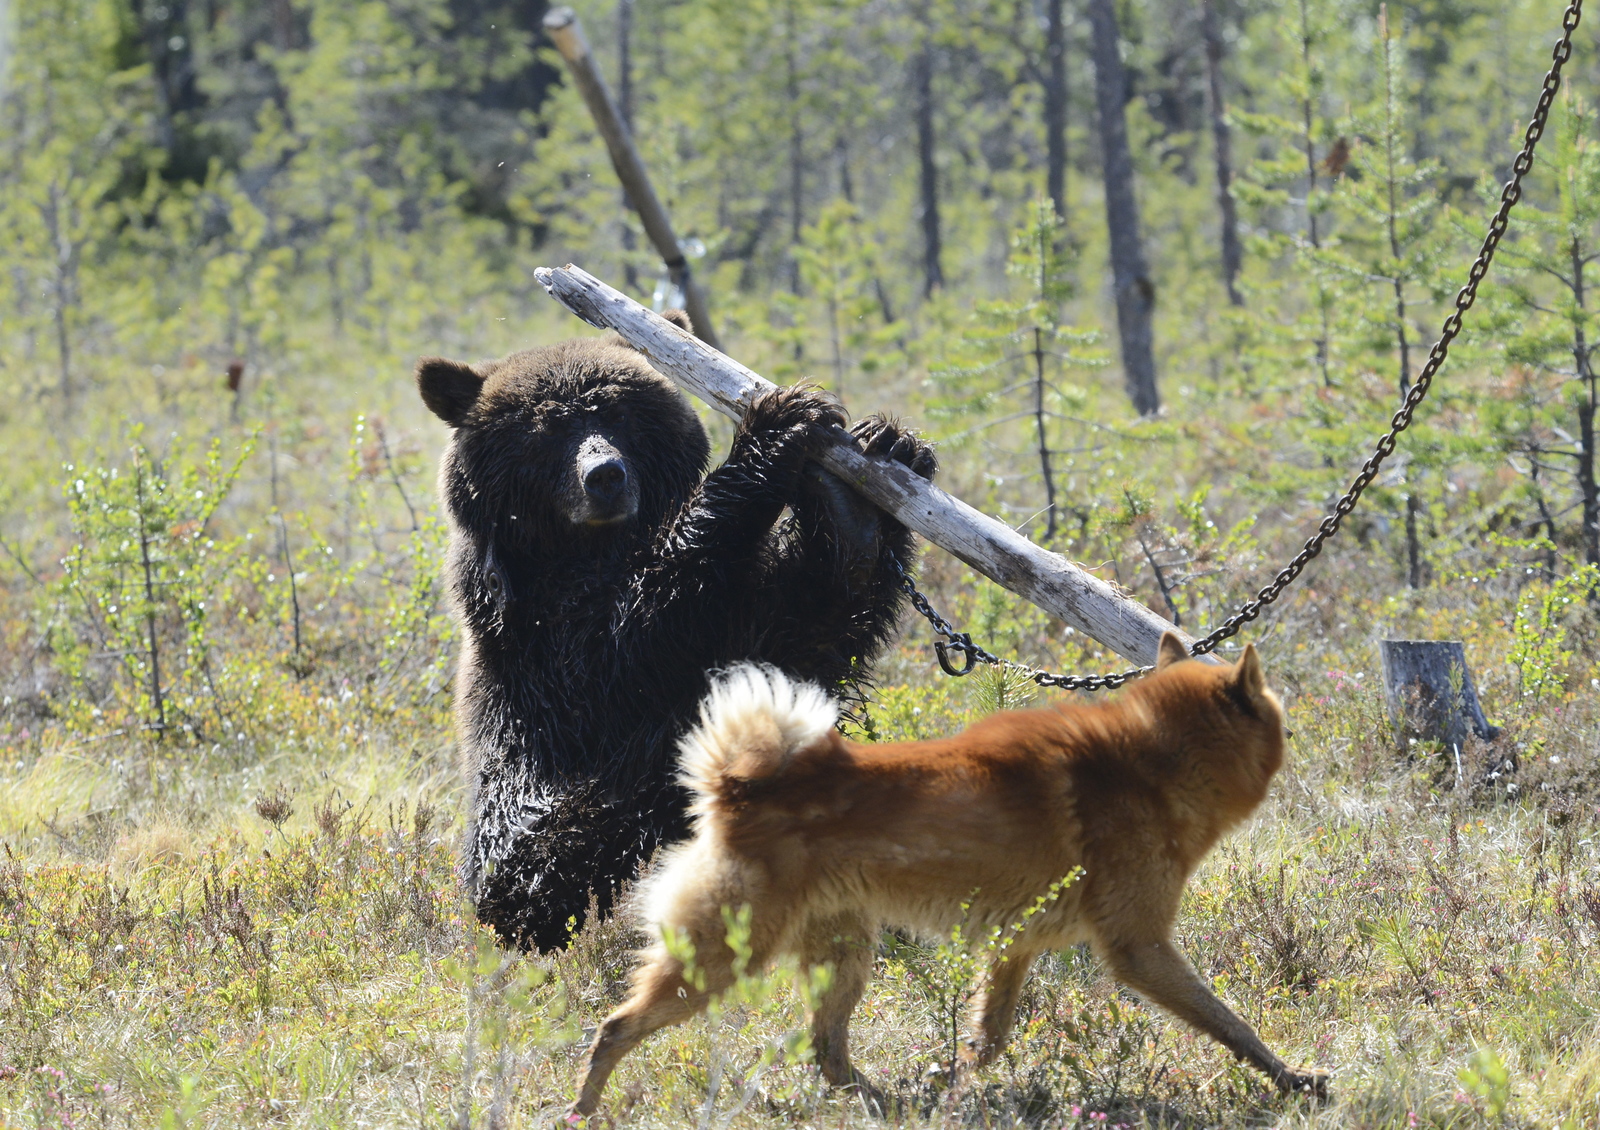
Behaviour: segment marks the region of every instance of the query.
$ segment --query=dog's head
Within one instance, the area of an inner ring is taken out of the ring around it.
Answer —
[[[1159,644],[1156,675],[1149,679],[1147,700],[1163,723],[1163,730],[1185,758],[1216,784],[1217,801],[1228,824],[1244,818],[1260,803],[1284,758],[1285,716],[1279,699],[1267,686],[1259,656],[1252,643],[1235,664],[1209,664],[1192,659],[1177,634],[1168,631]]]

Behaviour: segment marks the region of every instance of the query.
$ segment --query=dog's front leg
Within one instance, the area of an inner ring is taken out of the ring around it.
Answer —
[[[1319,1098],[1326,1097],[1327,1073],[1316,1069],[1292,1070],[1262,1042],[1253,1030],[1209,990],[1169,938],[1134,941],[1102,940],[1098,948],[1118,979],[1195,1027],[1211,1035],[1239,1057],[1248,1060],[1270,1077],[1280,1090],[1292,1093],[1307,1093]]]

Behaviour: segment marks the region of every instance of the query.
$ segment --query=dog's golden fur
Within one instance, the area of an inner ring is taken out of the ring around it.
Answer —
[[[695,835],[670,852],[642,890],[642,910],[658,941],[645,951],[629,997],[597,1032],[574,1112],[592,1113],[614,1065],[650,1032],[690,1017],[733,980],[723,909],[750,906],[752,970],[781,953],[834,966],[834,976],[813,1017],[816,1061],[829,1083],[872,1089],[849,1061],[846,1026],[870,976],[876,938],[885,925],[943,937],[965,917],[970,929],[1015,924],[1053,883],[1081,866],[1083,876],[1025,924],[1003,960],[990,968],[975,1013],[966,1066],[983,1066],[999,1053],[1012,1026],[1019,993],[1037,954],[1087,940],[1120,980],[1254,1063],[1283,1090],[1323,1090],[1323,1074],[1289,1069],[1201,980],[1170,939],[1184,882],[1210,848],[1259,805],[1283,759],[1284,717],[1252,647],[1234,667],[1190,661],[1176,635],[1163,638],[1157,672],[1107,704],[999,713],[948,739],[889,745],[853,744],[833,729],[837,709],[820,691],[765,668],[741,666],[716,684],[683,748],[683,779],[695,795]],[[704,988],[689,983],[659,937],[679,932],[693,943]]]

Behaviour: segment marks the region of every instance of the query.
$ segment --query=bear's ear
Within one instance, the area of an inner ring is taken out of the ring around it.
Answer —
[[[663,312],[662,317],[687,332],[694,333],[694,329],[691,321],[685,310],[680,309],[670,309]]]
[[[416,379],[421,396],[428,408],[453,428],[460,426],[480,395],[484,380],[467,365],[442,358],[426,357],[417,362]]]
[[[1175,633],[1168,631],[1163,633],[1158,648],[1156,667],[1158,672],[1175,663],[1189,659],[1190,655],[1187,648]]]

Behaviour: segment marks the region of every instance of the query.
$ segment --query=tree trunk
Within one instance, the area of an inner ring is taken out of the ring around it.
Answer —
[[[1065,40],[1064,0],[1046,0],[1047,16],[1046,51],[1046,82],[1044,92],[1044,116],[1047,156],[1047,192],[1058,216],[1067,220],[1067,176],[1068,160],[1067,137],[1067,86]]]
[[[1578,453],[1577,470],[1582,506],[1583,546],[1586,563],[1600,564],[1600,493],[1596,484],[1594,447],[1595,439],[1595,377],[1589,373],[1584,380],[1585,387],[1578,404],[1580,435],[1580,449]]]
[[[633,82],[631,60],[631,40],[634,0],[617,0],[618,83],[618,112],[623,125],[631,136],[635,127],[633,112]],[[620,238],[624,256],[624,276],[629,290],[636,292],[640,290],[637,267],[631,256],[636,247],[635,234],[625,215],[621,224]],[[634,210],[625,186],[622,191],[625,210]]]
[[[833,445],[815,454],[816,461],[874,504],[985,575],[1138,664],[1153,664],[1162,633],[1174,627],[1140,602],[1059,555],[1035,545],[1009,527],[954,498],[897,462],[866,457],[843,429],[837,429]],[[626,341],[645,354],[655,368],[733,419],[742,420],[751,402],[775,386],[577,267],[535,269],[535,278],[562,304],[592,326],[615,329]],[[1178,632],[1187,647],[1193,640]]]
[[[793,4],[788,7],[788,43],[785,54],[787,99],[790,110],[790,201],[791,223],[791,291],[798,296],[801,288],[800,262],[796,252],[801,242],[803,225],[804,153],[804,137],[800,112],[798,65],[795,53],[795,42],[797,35],[793,20]]]
[[[1380,649],[1386,700],[1401,748],[1408,749],[1411,740],[1439,742],[1453,761],[1460,780],[1460,754],[1471,735],[1488,742],[1498,737],[1500,730],[1489,723],[1483,714],[1466,661],[1463,644],[1456,641],[1381,640]]]
[[[634,0],[618,0],[617,10],[618,64],[618,110],[620,118],[631,134],[634,130],[633,82],[631,60],[631,38]]]
[[[1307,0],[1300,0],[1299,6],[1301,30],[1301,50],[1307,94],[1302,100],[1302,139],[1307,169],[1306,209],[1308,238],[1313,248],[1321,249],[1320,238],[1313,198],[1317,190],[1317,166],[1315,156],[1313,86],[1310,80],[1312,75],[1311,48],[1312,43]]]
[[[158,607],[154,591],[156,582],[150,552],[151,533],[147,525],[147,505],[145,495],[145,470],[140,448],[135,451],[135,476],[138,529],[145,598],[145,617],[147,633],[147,655],[150,671],[150,696],[155,719],[144,728],[155,730],[160,737],[164,737],[166,729],[164,700],[161,682],[159,649],[156,623]]]
[[[913,62],[913,79],[920,172],[921,218],[924,240],[924,295],[930,295],[944,283],[941,265],[941,240],[937,169],[935,158],[936,141],[932,84],[932,43],[926,37]]]
[[[298,46],[297,39],[296,17],[293,8],[292,0],[273,0],[272,6],[273,12],[275,46],[280,50],[292,50]]]
[[[1583,545],[1586,563],[1600,564],[1600,492],[1597,488],[1595,470],[1595,438],[1596,382],[1582,321],[1576,323],[1574,331],[1574,352],[1576,372],[1583,385],[1578,404],[1580,443],[1577,464],[1577,477],[1582,501]],[[1575,238],[1571,243],[1570,253],[1573,269],[1572,290],[1575,304],[1580,311],[1584,311],[1586,301],[1584,272],[1586,265],[1580,242]]]
[[[62,215],[68,206],[67,195],[56,181],[51,182],[45,216],[54,252],[52,310],[58,355],[59,388],[64,414],[70,416],[73,410],[72,348],[68,321],[71,308],[76,305],[76,268],[78,260],[78,249],[68,232],[70,217]]]
[[[1415,494],[1408,491],[1405,497],[1405,525],[1407,540],[1407,579],[1408,587],[1414,590],[1422,587],[1422,565],[1417,520],[1419,505]]]
[[[1161,408],[1153,355],[1152,324],[1154,289],[1141,244],[1139,216],[1125,118],[1126,79],[1121,59],[1114,0],[1089,0],[1088,9],[1092,26],[1105,201],[1119,333],[1127,389],[1137,413],[1151,416]]]
[[[1209,102],[1221,227],[1221,253],[1225,287],[1231,304],[1237,307],[1245,305],[1237,287],[1237,279],[1242,266],[1242,253],[1238,232],[1237,210],[1231,192],[1231,134],[1226,118],[1226,105],[1223,97],[1222,72],[1223,43],[1217,17],[1215,0],[1202,0],[1201,19],[1207,69]]]
[[[1311,51],[1312,39],[1307,0],[1299,0],[1301,58],[1306,95],[1302,100],[1302,145],[1306,160],[1307,182],[1305,201],[1308,239],[1312,249],[1320,249],[1321,244],[1314,198],[1317,192],[1317,167],[1315,145],[1315,108],[1312,95],[1317,86],[1312,82],[1313,70]],[[1319,280],[1316,284],[1317,305],[1320,327],[1315,343],[1317,364],[1325,388],[1332,388],[1329,364],[1330,317],[1330,298],[1323,284]]]
[[[1034,342],[1033,355],[1035,364],[1034,405],[1038,453],[1046,492],[1047,510],[1046,542],[1054,539],[1058,526],[1055,485],[1047,438],[1045,403],[1045,351],[1043,347],[1042,330],[1036,326],[1033,331]]]
[[[853,180],[851,176],[848,140],[844,133],[840,133],[836,139],[835,146],[838,162],[840,192],[847,203],[854,204]],[[894,321],[893,308],[880,274],[875,265],[872,274],[872,283],[882,318],[886,326]],[[852,225],[859,230],[860,224],[860,216],[857,212],[852,219]]]

